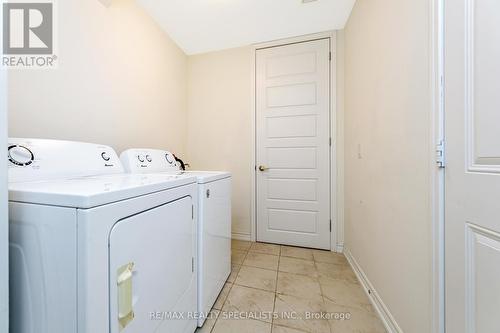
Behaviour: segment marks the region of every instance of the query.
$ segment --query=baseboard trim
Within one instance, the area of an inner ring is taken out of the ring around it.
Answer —
[[[344,244],[337,244],[336,248],[334,250],[338,253],[343,253],[344,251]]]
[[[386,329],[389,333],[403,333],[402,329],[401,329],[385,304],[377,292],[360,266],[352,255],[348,248],[344,248],[344,254],[355,273],[362,285],[367,295],[384,325]]]
[[[248,234],[234,232],[232,234],[232,239],[247,241],[251,241],[251,236],[252,235]]]

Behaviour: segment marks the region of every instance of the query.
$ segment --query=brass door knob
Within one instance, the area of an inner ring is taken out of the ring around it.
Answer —
[[[262,166],[259,166],[259,171],[263,172],[264,171],[268,170],[268,168],[264,166],[260,165]]]

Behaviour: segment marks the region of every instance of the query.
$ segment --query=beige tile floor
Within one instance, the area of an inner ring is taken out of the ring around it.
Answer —
[[[270,244],[232,240],[232,271],[211,312],[211,316],[197,332],[202,333],[318,333],[373,333],[386,332],[355,275],[343,255],[324,251]]]

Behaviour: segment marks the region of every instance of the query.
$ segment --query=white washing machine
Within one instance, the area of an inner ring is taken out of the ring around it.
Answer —
[[[231,174],[226,172],[194,171],[181,171],[173,155],[168,151],[149,149],[130,149],[121,153],[120,158],[126,171],[137,174],[156,173],[179,175],[186,177],[197,176],[199,198],[198,225],[198,327],[202,326],[208,313],[215,302],[231,271]]]
[[[61,141],[30,139],[10,139],[8,148],[9,168],[9,188],[11,333],[164,333],[193,332],[198,321],[191,315],[197,311],[196,252],[196,223],[194,216],[197,206],[197,186],[195,177],[180,177],[161,175],[132,175],[123,173],[121,162],[112,148],[100,145]]]

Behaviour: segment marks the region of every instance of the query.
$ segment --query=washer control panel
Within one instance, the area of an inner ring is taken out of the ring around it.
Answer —
[[[128,149],[120,154],[120,158],[126,172],[133,173],[147,173],[166,172],[170,172],[174,174],[179,173],[180,169],[174,155],[168,151],[152,149]]]
[[[36,139],[10,138],[8,142],[7,151],[7,156],[9,168],[9,182],[18,182],[53,179],[71,177],[90,176],[119,173],[123,173],[123,168],[119,159],[116,153],[111,147],[103,145],[78,142],[55,140]]]

